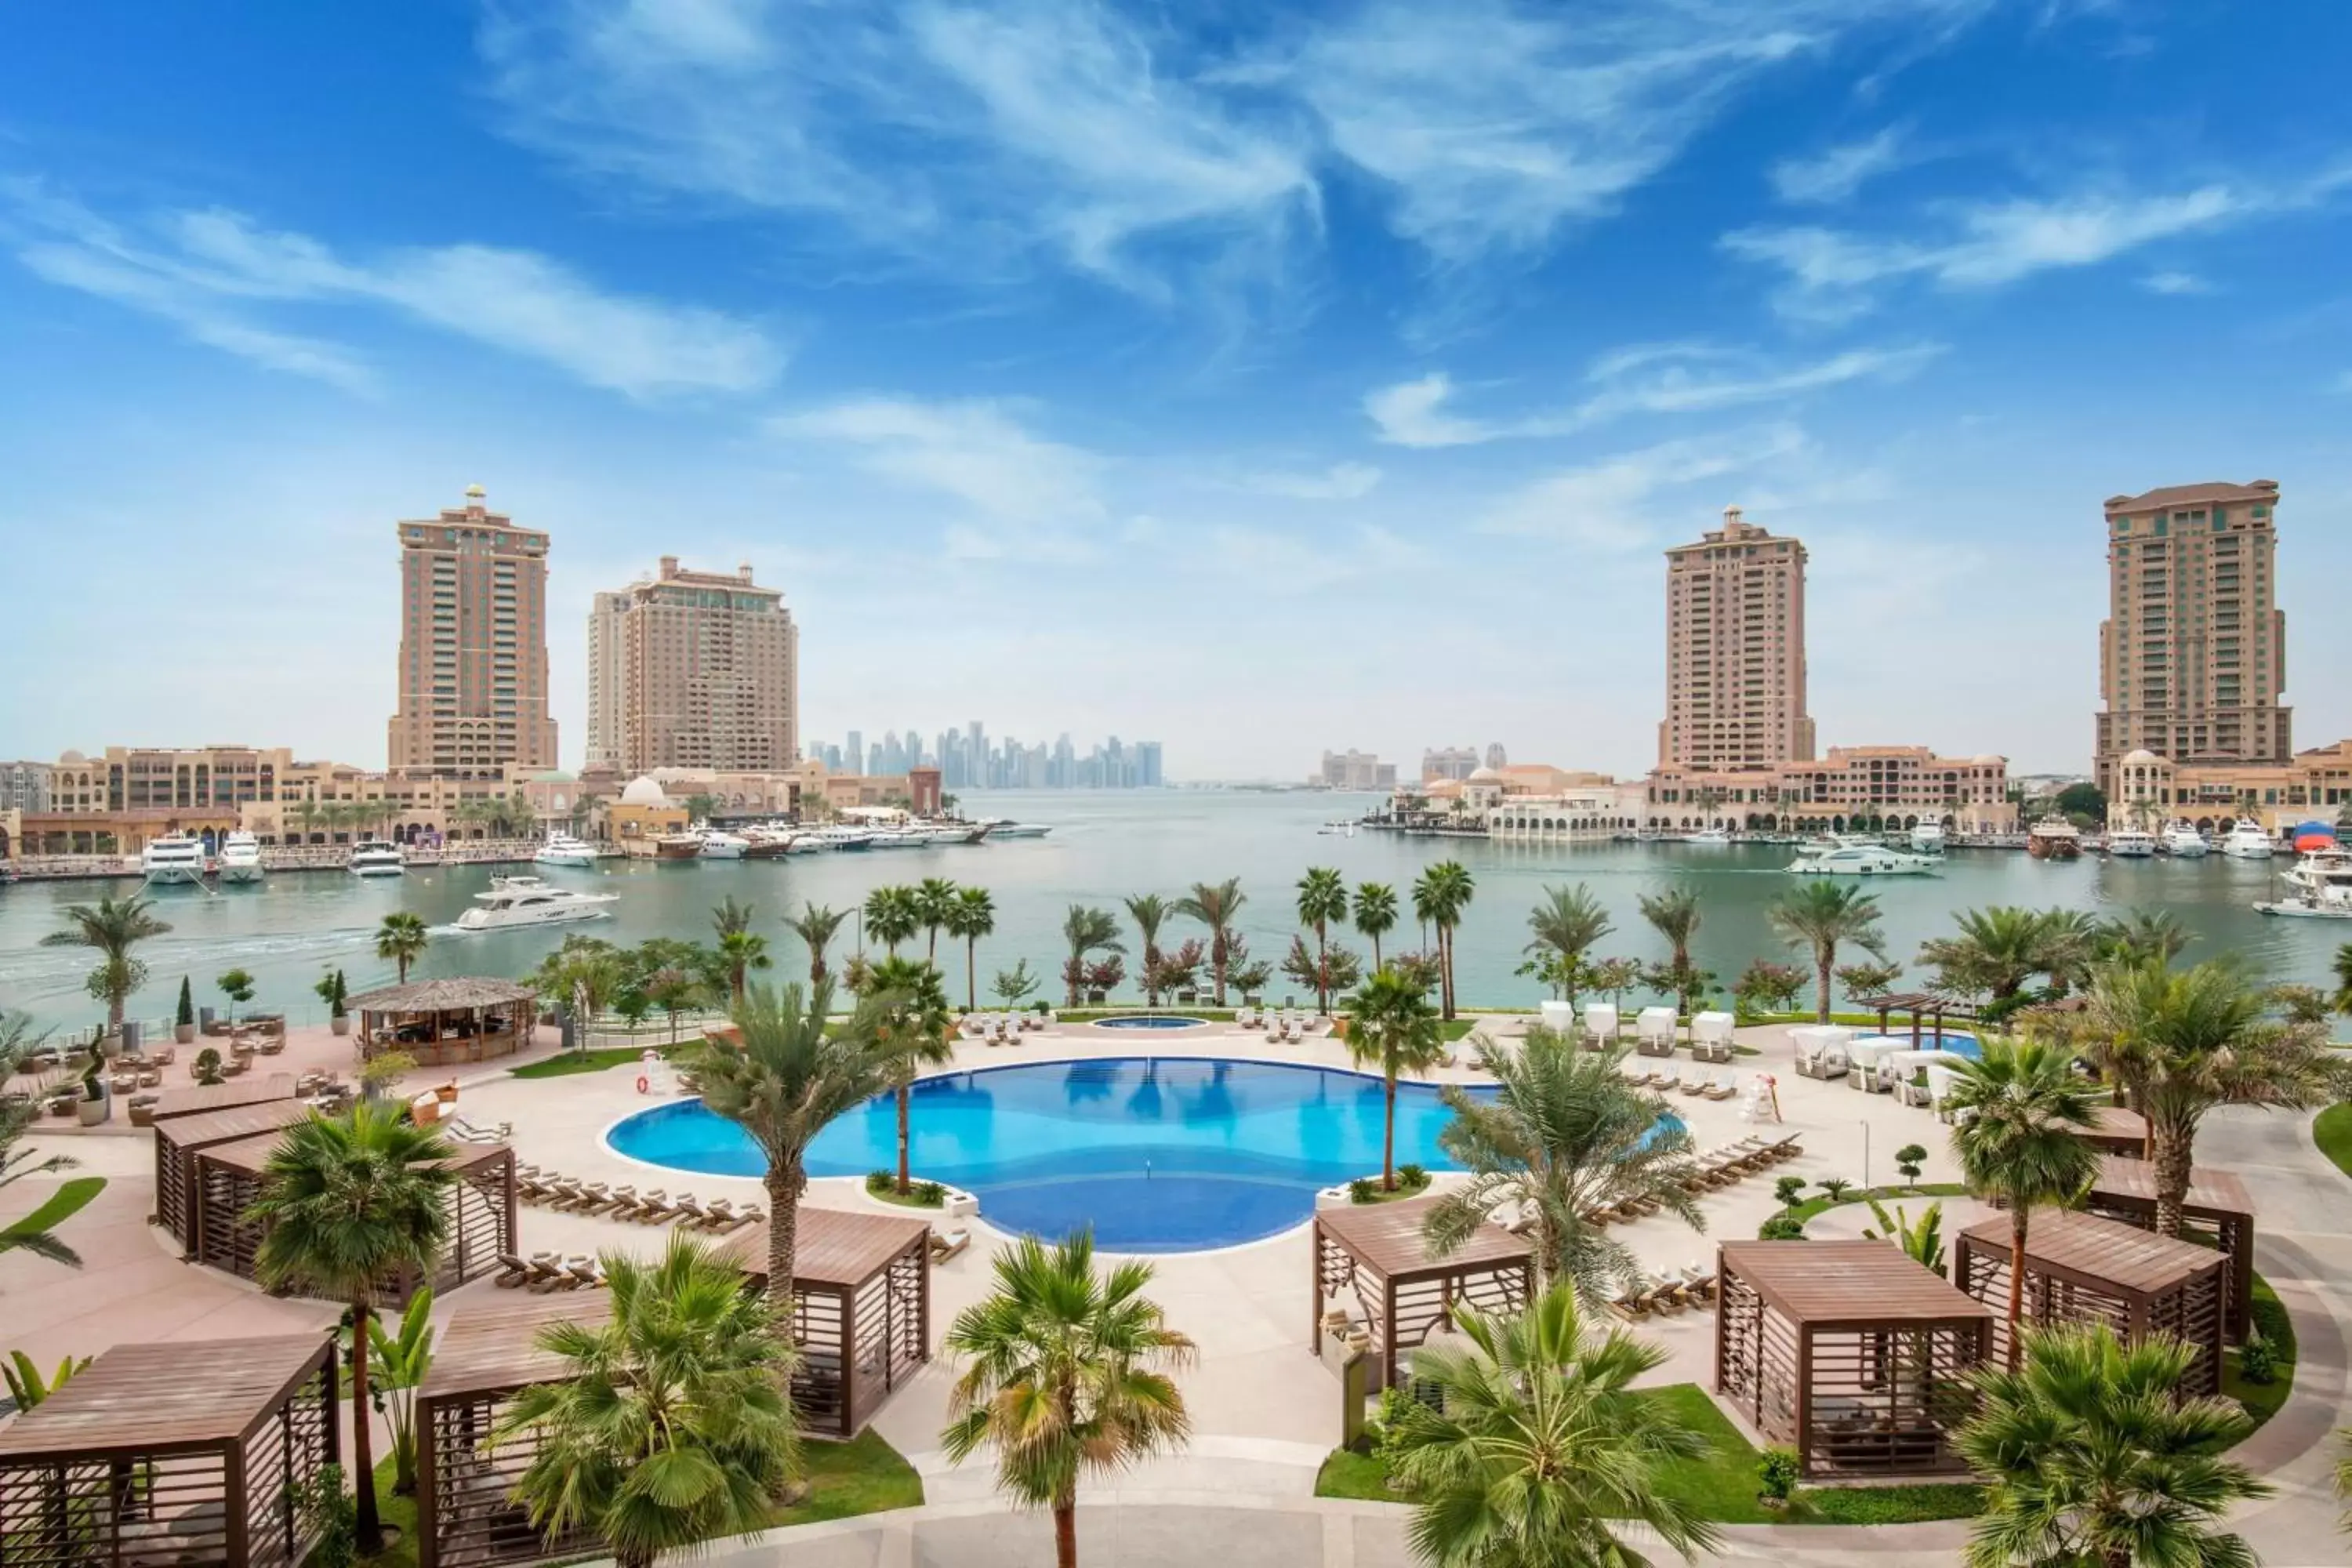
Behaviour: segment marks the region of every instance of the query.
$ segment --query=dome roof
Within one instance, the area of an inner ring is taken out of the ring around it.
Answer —
[[[1502,775],[1497,770],[1487,766],[1481,766],[1469,774],[1465,782],[1473,784],[1498,784],[1504,782]]]
[[[625,786],[620,796],[621,804],[651,806],[662,806],[670,804],[661,785],[650,777],[640,776]]]
[[[2122,763],[2127,765],[2158,764],[2164,760],[2155,753],[2146,749],[2136,749],[2120,759]]]

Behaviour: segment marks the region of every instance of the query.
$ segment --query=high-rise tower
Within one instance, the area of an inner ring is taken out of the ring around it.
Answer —
[[[483,487],[468,486],[462,508],[442,510],[435,519],[400,521],[402,597],[396,710],[388,725],[388,763],[394,770],[446,778],[496,779],[509,763],[550,769],[557,764],[557,730],[549,710],[545,610],[548,534],[515,526],[508,516],[487,510]]]
[[[597,596],[589,621],[592,746],[604,745],[621,772],[633,774],[667,767],[763,772],[788,769],[798,760],[797,631],[780,590],[758,586],[747,563],[730,575],[683,570],[677,557],[665,556],[656,579]],[[612,696],[599,707],[595,687],[599,672],[609,672]]]
[[[1804,622],[1806,552],[1801,542],[1743,522],[1738,506],[1725,510],[1723,529],[1705,533],[1699,542],[1668,549],[1666,715],[1659,729],[1659,765],[1719,772],[1759,770],[1815,756],[1814,725],[1808,712]]]

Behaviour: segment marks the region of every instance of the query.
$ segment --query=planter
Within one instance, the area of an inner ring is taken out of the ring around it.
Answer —
[[[458,1088],[453,1081],[446,1084],[436,1087],[433,1092],[438,1102],[444,1106],[457,1103],[458,1097]]]
[[[192,1023],[175,1025],[173,1031],[173,1040],[176,1045],[187,1045],[193,1043],[196,1036],[196,1026]]]
[[[98,1099],[85,1099],[77,1103],[76,1111],[80,1125],[90,1128],[108,1121],[110,1111],[110,1102],[102,1093]]]
[[[330,1021],[331,1034],[338,1037],[347,1037],[350,1031],[351,1022],[348,1015],[333,1016]]]

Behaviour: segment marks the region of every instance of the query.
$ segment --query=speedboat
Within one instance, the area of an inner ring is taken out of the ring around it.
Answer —
[[[1812,876],[1874,876],[1935,874],[1942,869],[1941,858],[1895,849],[1881,843],[1864,838],[1842,836],[1804,847],[1786,869],[1791,873]]]
[[[1924,854],[1936,854],[1942,852],[1946,843],[1946,834],[1941,823],[1934,821],[1922,821],[1910,829],[1910,842],[1913,851]]]
[[[700,855],[706,859],[740,859],[744,858],[751,846],[750,839],[715,828],[706,826],[697,831],[701,843]]]
[[[603,906],[617,901],[616,894],[587,893],[552,885],[535,876],[493,877],[490,890],[476,895],[477,906],[463,912],[456,921],[457,930],[472,932],[558,923],[597,918],[606,913]]]
[[[2033,823],[2028,834],[2027,849],[2032,858],[2049,860],[2071,860],[2078,858],[2081,852],[2080,831],[2065,817],[2053,814]]]
[[[2284,899],[2252,905],[2259,912],[2268,915],[2313,918],[2352,919],[2352,853],[2338,847],[2326,847],[2305,854],[2283,876],[2291,890]]]
[[[2210,846],[2202,835],[2189,823],[2177,820],[2166,827],[2160,837],[2161,847],[2175,858],[2202,858],[2210,853]]]
[[[1023,823],[1002,819],[983,819],[982,826],[987,826],[989,839],[1041,838],[1047,836],[1053,829],[1047,825]],[[1355,824],[1350,822],[1345,825],[1351,836]]]
[[[404,858],[399,847],[388,841],[370,840],[356,844],[350,854],[349,868],[353,874],[363,877],[401,876],[404,870]]]
[[[219,879],[223,885],[255,883],[261,881],[265,874],[258,840],[250,831],[232,831],[223,841],[218,861]]]
[[[2253,819],[2242,818],[2233,822],[2224,836],[2220,846],[2221,851],[2226,857],[2248,859],[2267,859],[2273,857],[2275,846],[2270,833]]]
[[[172,833],[150,841],[142,851],[142,870],[147,885],[201,884],[206,869],[206,856],[202,841],[185,833]]]
[[[1718,824],[1690,833],[1683,837],[1682,842],[1693,846],[1714,847],[1729,847],[1733,842],[1731,832],[1727,826]]]
[[[2112,858],[2151,858],[2158,852],[2158,844],[2155,836],[2144,830],[2127,827],[2111,830],[2105,837],[2105,852]]]
[[[593,865],[598,858],[597,847],[566,833],[552,831],[533,856],[534,861],[541,864],[569,867],[585,867]]]

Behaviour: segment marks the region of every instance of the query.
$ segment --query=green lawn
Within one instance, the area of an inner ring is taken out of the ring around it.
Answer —
[[[1449,1021],[1440,1021],[1441,1037],[1447,1042],[1457,1042],[1465,1037],[1481,1020],[1464,1017],[1458,1017]]]
[[[512,1069],[510,1076],[519,1079],[542,1079],[607,1070],[613,1068],[638,1064],[646,1047],[625,1047],[566,1052],[555,1057]]]
[[[107,1178],[97,1176],[82,1176],[68,1179],[35,1210],[0,1229],[0,1235],[16,1235],[52,1230],[86,1206],[107,1185]]]
[[[375,1467],[374,1479],[379,1515],[388,1532],[396,1530],[396,1538],[389,1542],[384,1552],[373,1557],[362,1556],[357,1561],[366,1568],[415,1568],[418,1561],[417,1523],[417,1500],[394,1493],[394,1460],[388,1456]]]
[[[1319,1469],[1314,1494],[1318,1497],[1393,1502],[1400,1499],[1385,1486],[1385,1469],[1381,1458],[1342,1447],[1333,1450]]]
[[[1388,1193],[1378,1190],[1378,1176],[1372,1177],[1375,1186],[1374,1195],[1368,1200],[1360,1200],[1369,1205],[1375,1205],[1402,1201],[1424,1195],[1429,1191],[1430,1184],[1426,1176],[1419,1185],[1408,1185],[1401,1176],[1396,1190]]]
[[[1864,1203],[1868,1196],[1875,1196],[1891,1213],[1897,1205],[1907,1205],[1916,1200],[1965,1195],[1968,1190],[1962,1184],[1931,1183],[1914,1187],[1881,1186],[1868,1189],[1850,1188],[1835,1201],[1824,1194],[1807,1199],[1791,1211],[1801,1221],[1807,1222],[1832,1207]]]
[[[2320,1112],[2312,1127],[2314,1140],[2320,1152],[2348,1175],[2352,1175],[2352,1100],[2332,1106]]]
[[[2234,1348],[2225,1351],[2222,1393],[2242,1404],[2257,1427],[2268,1421],[2288,1399],[2295,1374],[2298,1348],[2291,1320],[2271,1286],[2258,1275],[2254,1280],[2252,1294],[2252,1314],[2256,1331],[2273,1344],[2280,1365],[2273,1381],[2266,1384],[2247,1384],[2240,1373],[2241,1351]]]

